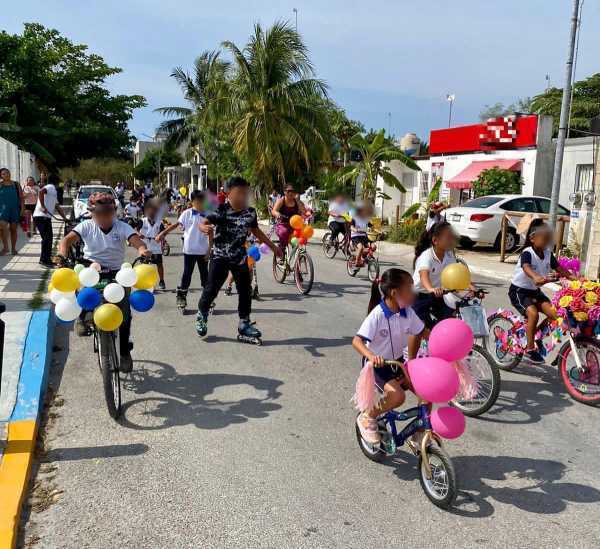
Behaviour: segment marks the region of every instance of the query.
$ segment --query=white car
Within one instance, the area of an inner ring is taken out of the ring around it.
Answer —
[[[549,213],[550,205],[550,199],[545,197],[516,195],[489,195],[467,201],[462,206],[450,208],[445,212],[446,221],[450,222],[460,238],[460,245],[465,248],[470,249],[476,244],[491,245],[499,250],[501,238],[501,223],[503,215],[507,211],[530,213]],[[521,239],[516,230],[520,218],[513,217],[509,219],[506,241],[506,250],[512,250],[519,244]],[[570,215],[569,210],[559,205],[558,210],[559,215]],[[567,228],[564,234],[568,234]]]
[[[101,185],[87,185],[79,187],[75,198],[73,202],[72,215],[72,219],[77,219],[88,212],[88,200],[91,195],[97,192],[109,193],[113,195],[115,199],[115,204],[117,208],[117,216],[122,217],[122,208],[112,187],[105,185]]]

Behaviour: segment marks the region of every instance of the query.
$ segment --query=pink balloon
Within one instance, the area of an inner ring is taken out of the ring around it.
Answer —
[[[270,253],[272,251],[266,243],[262,243],[259,247],[259,251],[262,252],[260,253],[266,255]]]
[[[430,417],[432,428],[435,433],[446,439],[454,439],[459,437],[464,433],[465,427],[465,418],[462,412],[455,408],[447,406],[433,410]]]
[[[455,368],[444,359],[433,357],[426,357],[414,359],[408,362],[407,366],[410,379],[416,394],[424,400],[433,403],[444,403],[452,400],[458,392],[459,386],[459,378]]]
[[[429,339],[428,347],[430,356],[440,358],[450,362],[464,359],[472,349],[474,342],[473,334],[471,329],[463,320],[451,318],[437,323],[431,332]]]

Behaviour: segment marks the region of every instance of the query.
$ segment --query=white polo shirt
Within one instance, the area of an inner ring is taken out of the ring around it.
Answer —
[[[332,221],[341,222],[345,222],[343,215],[347,213],[348,208],[347,204],[339,204],[334,201],[330,202],[328,207],[328,211],[336,215],[330,215],[328,218],[328,223],[331,223]]]
[[[352,236],[363,236],[367,235],[369,226],[369,218],[363,218],[356,216],[352,219],[351,232]]]
[[[126,223],[115,219],[112,227],[110,231],[104,232],[97,224],[94,220],[90,219],[82,222],[72,230],[79,235],[84,245],[84,258],[93,261],[98,262],[104,269],[115,270],[119,270],[124,261],[125,253],[125,248],[129,239],[135,232],[133,228]]]
[[[207,255],[209,244],[208,236],[199,229],[199,224],[203,222],[205,218],[200,211],[190,208],[183,211],[179,217],[178,222],[184,230],[184,239],[183,250],[184,254],[195,255]]]
[[[356,334],[363,339],[371,352],[388,360],[400,359],[404,357],[404,351],[408,345],[409,336],[419,335],[424,330],[424,325],[412,308],[408,307],[395,314],[382,300],[379,305],[374,308],[365,319]]]
[[[41,189],[38,195],[38,200],[32,217],[45,217],[50,218],[54,214],[57,202],[57,192],[56,187],[52,184],[48,183]],[[44,201],[45,207],[48,213],[45,213],[42,208],[41,202],[39,196],[40,193],[44,193]]]
[[[162,220],[158,218],[152,224],[147,217],[144,217],[142,221],[142,226],[139,233],[142,235],[147,248],[152,254],[162,254],[161,244],[155,241],[155,237],[159,234]]]
[[[517,263],[511,282],[511,284],[520,288],[530,290],[537,290],[538,286],[533,281],[523,270],[523,264],[529,264],[533,271],[542,277],[546,277],[554,270],[558,267],[558,262],[550,249],[544,250],[543,257],[539,257],[532,247],[527,247],[522,253]]]
[[[445,252],[443,259],[441,261],[435,253],[433,247],[430,247],[419,256],[416,262],[414,270],[413,279],[415,291],[424,293],[428,292],[421,283],[420,276],[420,271],[428,271],[432,287],[437,288],[441,287],[441,274],[445,267],[450,264],[456,263],[456,258],[453,252],[449,251]]]

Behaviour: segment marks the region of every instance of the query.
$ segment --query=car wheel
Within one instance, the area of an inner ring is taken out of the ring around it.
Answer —
[[[462,237],[459,242],[460,245],[463,249],[470,250],[476,245],[476,242],[468,238],[464,237]]]
[[[507,230],[506,236],[505,249],[507,252],[511,252],[518,246],[519,242],[519,237],[513,227]],[[500,243],[501,241],[501,231],[497,236],[494,245],[495,250],[499,251],[501,247]]]

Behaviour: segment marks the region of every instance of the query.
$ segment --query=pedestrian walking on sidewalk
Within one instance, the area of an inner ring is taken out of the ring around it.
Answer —
[[[0,229],[3,247],[0,255],[6,255],[9,251],[8,245],[9,233],[11,244],[11,254],[16,255],[17,229],[18,223],[24,214],[23,205],[23,200],[21,186],[16,182],[11,179],[11,172],[6,168],[0,168]]]
[[[32,215],[35,209],[37,203],[39,190],[40,190],[35,180],[32,176],[29,176],[26,181],[22,189],[23,195],[25,214],[25,219],[27,230],[27,235],[31,238],[33,226],[33,219]]]
[[[44,266],[50,268],[54,267],[51,258],[53,241],[52,218],[56,210],[65,222],[67,221],[66,217],[62,208],[57,202],[57,192],[56,185],[59,180],[57,175],[51,174],[48,179],[48,183],[39,191],[37,204],[33,214],[34,223],[41,237],[42,241],[41,251],[39,263]]]

